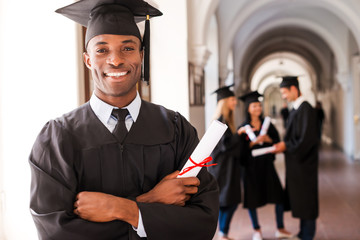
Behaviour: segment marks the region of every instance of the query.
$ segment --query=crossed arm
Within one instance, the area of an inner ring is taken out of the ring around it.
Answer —
[[[74,204],[74,213],[83,219],[95,222],[108,222],[114,220],[121,220],[127,222],[136,228],[138,225],[139,214],[139,209],[135,201],[99,192],[81,192],[76,196],[76,200]],[[160,203],[180,206],[184,206],[186,201],[190,199],[192,194],[197,193],[200,183],[199,179],[195,177],[183,178],[176,178],[179,172],[180,171],[175,171],[164,178],[150,191],[141,195],[136,198],[136,202],[151,203]]]

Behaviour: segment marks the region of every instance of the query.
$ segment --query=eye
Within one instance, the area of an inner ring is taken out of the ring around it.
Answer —
[[[133,51],[135,49],[132,47],[124,47],[124,51]]]
[[[107,51],[107,49],[103,48],[99,49],[97,49],[96,52],[101,54],[102,53],[106,53]]]

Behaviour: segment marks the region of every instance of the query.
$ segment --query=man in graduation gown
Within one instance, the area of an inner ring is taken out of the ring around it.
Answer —
[[[277,153],[281,152],[285,152],[286,174],[286,191],[288,194],[290,206],[293,217],[300,218],[300,231],[298,235],[299,239],[313,239],[316,231],[316,219],[318,215],[318,135],[316,113],[312,107],[303,97],[300,92],[298,78],[295,76],[285,76],[280,85],[280,90],[283,98],[293,103],[294,108],[290,113],[286,128],[286,133],[283,141],[275,145]]]
[[[102,239],[178,239],[211,240],[216,230],[218,211],[218,190],[216,182],[206,169],[202,169],[197,177],[185,178],[175,178],[198,143],[197,132],[185,118],[178,113],[140,99],[136,86],[141,76],[141,65],[143,54],[140,34],[133,17],[142,15],[159,16],[161,12],[141,0],[103,0],[99,1],[83,0],[58,10],[58,12],[88,27],[85,42],[88,51],[84,55],[84,62],[91,71],[94,82],[94,92],[90,101],[69,113],[47,123],[38,136],[31,152],[29,161],[32,173],[30,210],[38,231],[39,239]]]

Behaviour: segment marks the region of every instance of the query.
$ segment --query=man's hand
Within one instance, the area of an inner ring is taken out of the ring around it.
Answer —
[[[124,198],[117,197],[112,195],[99,192],[81,192],[76,196],[76,200],[74,204],[74,213],[80,217],[86,220],[96,222],[108,222],[114,220],[120,220],[125,221],[137,228],[138,224],[138,212],[139,210],[135,202]]]
[[[148,192],[137,197],[136,199],[138,202],[155,203],[171,204],[172,205],[184,206],[186,201],[190,199],[191,195],[197,193],[200,183],[199,179],[195,177],[181,178],[176,178],[180,171],[175,171],[162,179],[153,189]]]
[[[275,148],[275,150],[271,152],[276,153],[280,153],[286,151],[286,147],[285,142],[282,141],[278,143],[273,145]]]

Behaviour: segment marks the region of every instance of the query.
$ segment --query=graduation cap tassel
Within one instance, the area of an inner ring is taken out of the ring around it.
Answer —
[[[150,27],[149,14],[148,16],[147,14],[145,23],[144,40],[144,63],[144,81],[148,83],[149,83],[150,75]]]

